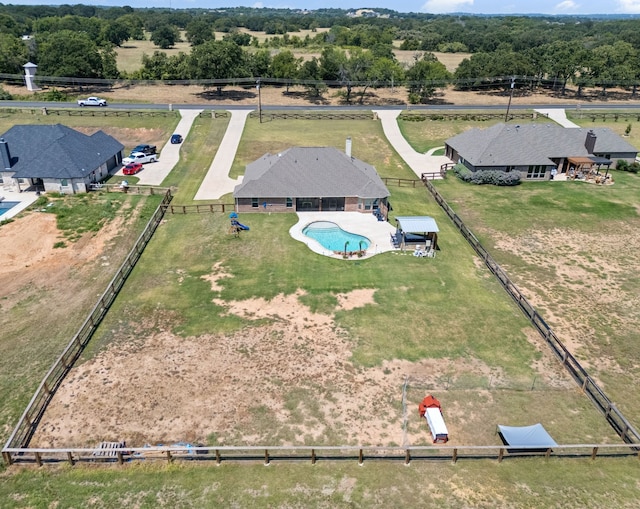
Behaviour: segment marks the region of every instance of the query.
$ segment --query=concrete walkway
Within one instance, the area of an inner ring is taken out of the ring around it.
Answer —
[[[425,154],[419,153],[413,149],[403,136],[398,125],[397,118],[402,110],[373,110],[381,121],[384,133],[388,140],[401,157],[419,178],[423,172],[439,172],[442,164],[451,163],[451,160],[445,156],[433,156],[431,155],[437,148],[431,150]]]
[[[254,109],[248,109],[244,110],[229,110],[231,114],[231,118],[226,131],[211,165],[203,181],[193,200],[207,200],[218,199],[224,195],[233,192],[235,186],[242,182],[242,176],[237,179],[230,179],[229,173],[236,154],[248,115]]]
[[[24,210],[36,201],[39,197],[35,191],[30,191],[20,192],[8,189],[4,189],[0,188],[0,205],[10,203],[8,202],[17,203],[9,210],[4,212],[0,211],[0,221],[12,218]]]
[[[579,126],[572,122],[567,119],[565,109],[561,108],[549,108],[547,109],[535,109],[536,112],[546,116],[550,119],[564,127],[569,128],[579,128]]]
[[[157,162],[145,164],[143,170],[137,175],[140,185],[152,185],[156,186],[161,185],[164,180],[179,161],[181,144],[172,144],[168,140],[161,151]],[[174,132],[182,135],[185,140],[189,132],[195,119],[203,110],[190,110],[180,109],[181,118]],[[121,169],[115,175],[122,175]]]

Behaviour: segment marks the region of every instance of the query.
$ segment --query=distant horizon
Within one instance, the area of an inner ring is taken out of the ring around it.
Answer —
[[[181,2],[174,0],[96,0],[73,3],[103,8],[129,6],[135,8],[169,8],[177,10],[193,8],[210,9],[219,9],[239,7],[304,10],[333,9],[353,10],[364,9],[388,9],[404,14],[414,13],[464,15],[507,15],[530,16],[587,16],[610,17],[632,15],[640,15],[640,0],[537,0],[536,5],[536,12],[531,12],[531,3],[512,0],[398,0],[394,2],[387,0],[365,0],[365,4],[351,0],[342,1],[332,0],[291,0],[257,1],[250,2],[236,1],[211,2],[206,0],[188,0]],[[4,5],[54,6],[69,5],[59,0],[13,0]]]

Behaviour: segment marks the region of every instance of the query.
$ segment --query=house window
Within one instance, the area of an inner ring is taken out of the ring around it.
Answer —
[[[535,166],[529,166],[526,178],[529,179],[535,179],[544,178],[546,174],[546,166],[541,165],[537,165]]]
[[[68,185],[68,180],[66,179],[61,179],[61,182],[60,183],[62,187],[67,187]]]
[[[515,166],[506,166],[505,170],[506,172],[510,172],[515,170]]]
[[[259,199],[257,198],[252,198],[252,208],[258,208],[259,206]]]
[[[292,208],[293,206],[293,199],[291,198],[286,198],[286,208]]]

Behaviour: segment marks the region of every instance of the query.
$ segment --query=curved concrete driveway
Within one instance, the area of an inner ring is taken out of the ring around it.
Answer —
[[[246,121],[246,118],[253,109],[241,110],[228,110],[232,115],[226,131],[211,165],[203,181],[193,200],[205,200],[218,199],[224,195],[234,191],[235,186],[242,182],[242,175],[236,179],[230,179],[229,173],[236,154]]]
[[[137,175],[140,185],[161,185],[164,180],[179,161],[181,144],[171,144],[168,140],[159,155],[158,161],[154,163],[149,163],[144,165],[144,169]],[[179,109],[181,118],[174,132],[182,135],[185,140],[196,117],[203,111],[202,109],[194,110],[187,110]],[[122,175],[122,171],[120,170],[115,174]]]
[[[431,153],[438,149],[433,149],[425,154],[419,153],[413,149],[403,136],[396,119],[402,110],[373,110],[381,121],[384,133],[388,140],[401,157],[419,178],[423,172],[439,172],[442,164],[451,163],[451,160],[445,156],[432,156]]]

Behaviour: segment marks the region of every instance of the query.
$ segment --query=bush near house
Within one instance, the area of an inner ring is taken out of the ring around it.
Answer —
[[[638,173],[640,170],[640,164],[636,161],[630,163],[624,160],[618,160],[616,164],[616,169],[622,171],[627,171],[633,173]]]
[[[473,172],[463,165],[461,164],[454,165],[454,172],[456,176],[465,182],[467,182],[479,185],[488,184],[499,186],[514,186],[520,184],[520,174],[517,172],[507,172],[499,170],[480,170]]]

